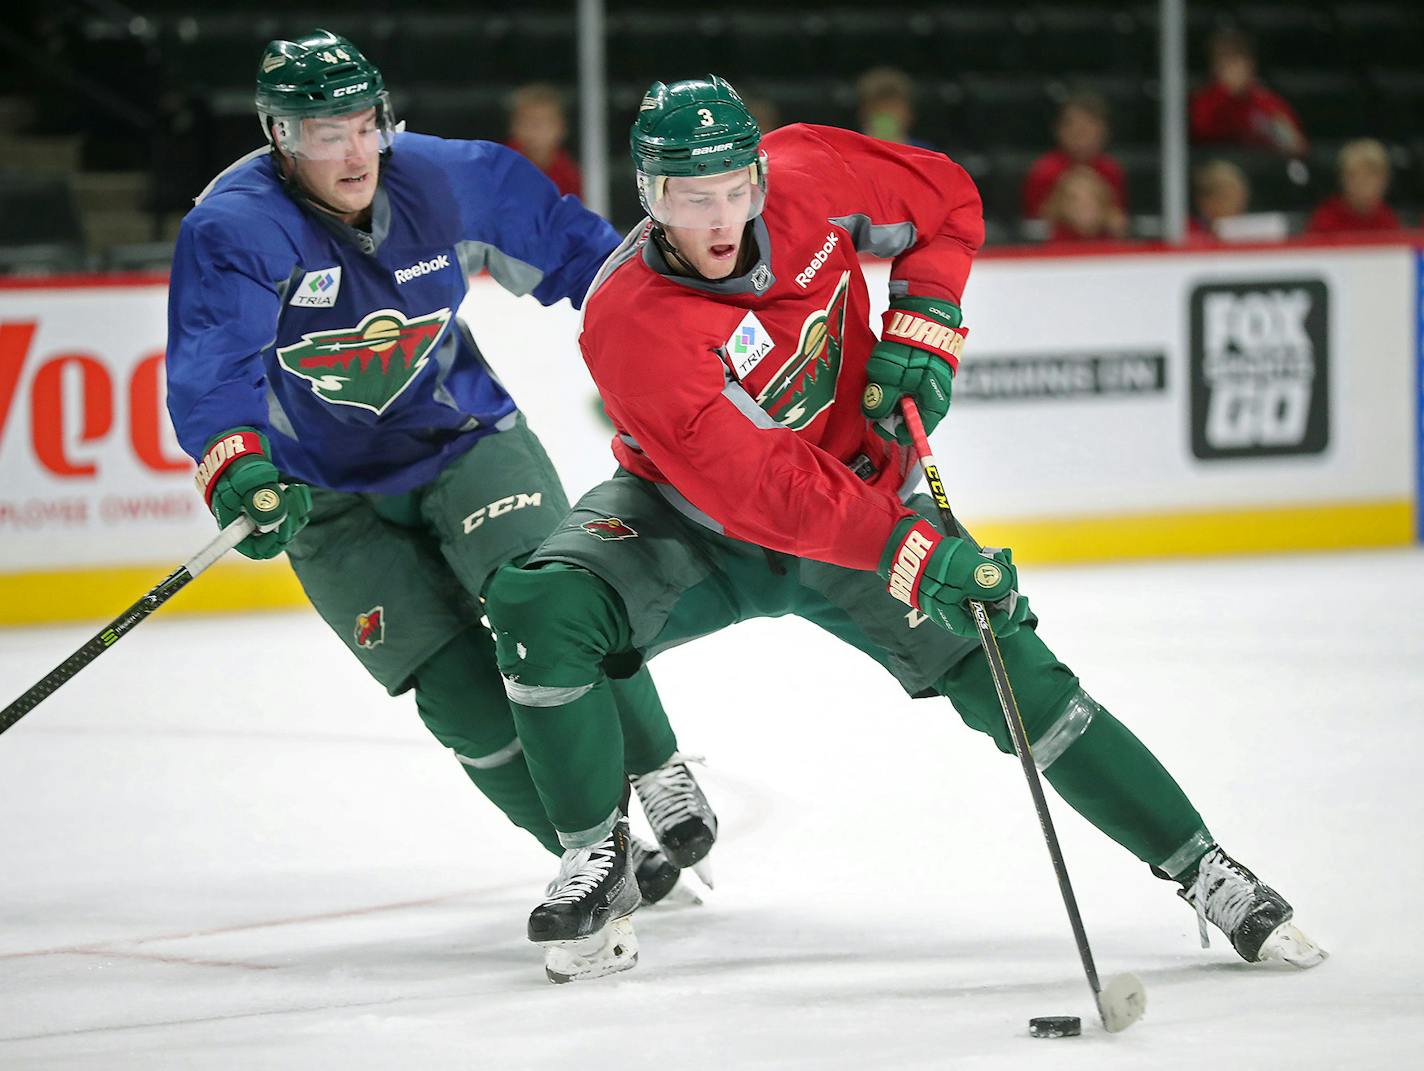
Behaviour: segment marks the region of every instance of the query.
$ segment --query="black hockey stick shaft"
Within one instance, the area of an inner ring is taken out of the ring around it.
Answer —
[[[211,542],[111,622],[36,684],[0,712],[0,733],[4,732],[121,639],[192,580],[255,530],[253,521],[244,514],[220,531]]]
[[[997,640],[992,630],[984,602],[970,599],[969,604],[1002,710],[1031,793],[1043,835],[1049,851],[1087,980],[1097,1002],[1101,993],[1101,986],[1083,923],[1023,723]],[[954,517],[915,402],[908,395],[902,399],[902,413],[917,455],[947,534],[962,537],[962,530]]]

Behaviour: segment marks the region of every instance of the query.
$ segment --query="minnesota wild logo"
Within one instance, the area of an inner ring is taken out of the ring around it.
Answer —
[[[276,350],[284,369],[311,382],[313,391],[326,402],[360,407],[380,415],[402,393],[427,362],[430,351],[449,320],[452,310],[444,308],[409,321],[397,310],[381,309],[366,316],[358,327],[305,334],[301,342]]]
[[[850,271],[844,271],[827,307],[809,315],[804,322],[795,353],[771,378],[756,397],[757,403],[774,419],[791,430],[800,430],[808,426],[833,403],[842,363],[844,328]]]

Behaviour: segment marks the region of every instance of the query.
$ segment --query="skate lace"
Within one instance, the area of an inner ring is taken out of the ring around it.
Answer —
[[[676,755],[677,762],[668,764],[633,779],[635,787],[649,822],[655,831],[665,830],[690,817],[701,817],[706,809],[701,793],[685,763],[702,761],[697,757]]]
[[[596,889],[610,873],[616,860],[616,852],[611,837],[596,845],[568,852],[562,857],[559,875],[547,886],[545,904],[576,902]]]
[[[1232,935],[1248,914],[1255,898],[1255,884],[1225,853],[1218,849],[1204,857],[1199,865],[1197,876],[1187,897],[1196,909],[1202,946],[1209,947],[1207,920],[1213,922],[1227,934]]]

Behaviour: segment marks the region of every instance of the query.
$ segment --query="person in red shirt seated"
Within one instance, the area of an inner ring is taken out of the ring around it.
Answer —
[[[1217,224],[1222,220],[1244,215],[1248,210],[1250,195],[1249,181],[1240,167],[1227,160],[1212,160],[1200,166],[1194,174],[1194,200],[1196,212],[1189,222],[1190,235],[1203,238],[1217,238]]]
[[[1109,139],[1108,109],[1105,100],[1096,93],[1081,92],[1069,95],[1059,110],[1054,129],[1058,147],[1039,157],[1030,167],[1023,187],[1023,210],[1026,219],[1042,218],[1045,203],[1062,176],[1073,167],[1083,164],[1098,174],[1110,188],[1115,206],[1125,229],[1126,185],[1124,172],[1120,163],[1104,151]]]
[[[1327,198],[1318,205],[1308,222],[1306,234],[1326,234],[1392,230],[1400,228],[1400,220],[1384,200],[1391,176],[1390,161],[1385,147],[1376,139],[1360,139],[1348,143],[1341,149],[1338,159],[1341,192]]]
[[[1305,152],[1307,143],[1298,118],[1288,103],[1279,95],[1266,88],[1257,81],[1255,56],[1247,39],[1238,31],[1226,30],[1215,34],[1209,45],[1212,81],[1193,94],[1190,104],[1190,131],[1193,142],[1229,144],[1266,149],[1290,156],[1299,156]]]
[[[536,83],[524,86],[514,92],[510,100],[509,132],[506,144],[526,157],[551,179],[562,194],[581,197],[581,172],[577,164],[563,146],[568,133],[568,127],[562,96],[558,89],[551,85]]]
[[[1122,238],[1126,232],[1126,217],[1116,202],[1114,190],[1098,171],[1086,164],[1077,164],[1063,172],[1043,205],[1042,217],[1050,226],[1049,242],[1101,241]]]

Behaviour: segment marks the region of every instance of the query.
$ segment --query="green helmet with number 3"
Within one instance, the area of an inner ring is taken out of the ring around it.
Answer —
[[[375,139],[382,151],[389,148],[397,127],[380,70],[348,39],[326,30],[318,29],[295,40],[273,40],[265,48],[257,71],[255,104],[268,141],[286,154],[311,158],[329,158],[345,150],[343,146],[305,136],[304,120],[341,116],[374,109],[374,123],[364,136]]]
[[[652,84],[641,101],[639,114],[631,129],[630,141],[642,206],[655,221],[675,226],[696,224],[691,220],[679,220],[677,207],[667,196],[668,178],[696,178],[746,170],[750,185],[746,203],[746,220],[758,216],[764,207],[767,185],[766,155],[760,149],[761,134],[757,123],[731,85],[715,74],[702,79]]]

